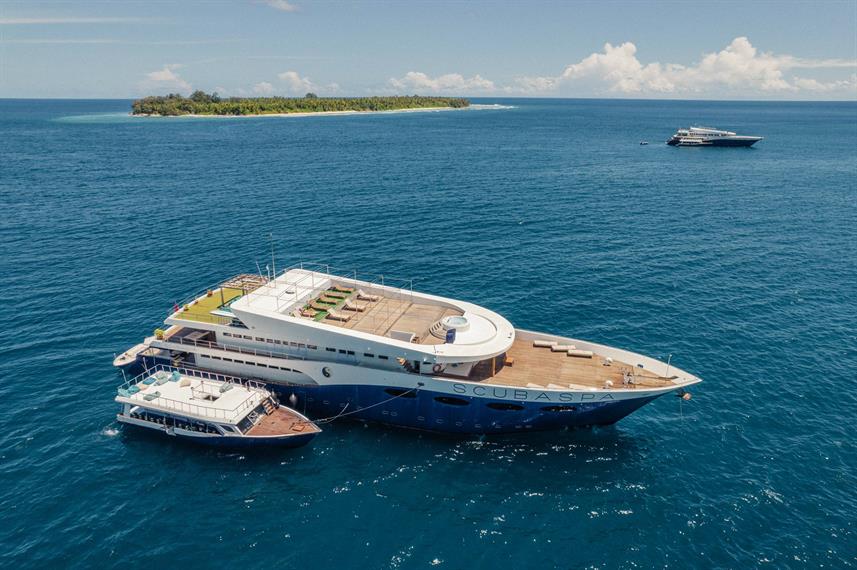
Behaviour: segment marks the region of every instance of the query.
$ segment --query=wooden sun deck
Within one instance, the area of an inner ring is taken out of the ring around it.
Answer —
[[[670,379],[658,376],[650,371],[641,369],[633,365],[615,360],[609,366],[604,358],[596,354],[592,358],[568,356],[567,352],[552,352],[550,348],[534,347],[532,341],[524,340],[516,340],[505,356],[515,359],[513,366],[504,366],[502,356],[495,359],[493,376],[491,360],[485,361],[476,366],[467,380],[485,383],[525,387],[566,388],[574,389],[603,388],[608,380],[613,381],[613,388],[643,388],[664,387],[673,384]],[[626,371],[632,374],[634,383],[630,385],[623,385],[623,375]]]
[[[410,300],[382,297],[377,301],[372,302],[362,301],[356,302],[369,305],[364,312],[349,311],[341,308],[337,309],[338,313],[351,315],[350,319],[346,322],[325,318],[321,321],[327,324],[380,336],[388,336],[391,330],[415,333],[415,342],[422,344],[442,344],[445,340],[432,336],[429,329],[432,325],[442,318],[453,315],[463,315],[461,311],[445,307],[411,302]]]
[[[293,434],[295,435],[313,433],[321,431],[318,427],[311,423],[304,420],[287,408],[283,407],[278,407],[271,414],[263,416],[261,420],[246,433],[246,435],[253,436],[275,436]]]

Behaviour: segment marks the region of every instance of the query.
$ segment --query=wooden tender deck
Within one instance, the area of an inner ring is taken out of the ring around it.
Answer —
[[[552,352],[550,348],[534,347],[532,340],[516,340],[505,356],[515,359],[513,366],[503,366],[503,356],[494,359],[494,372],[492,376],[492,364],[490,360],[481,362],[473,370],[468,380],[494,384],[528,387],[532,388],[536,385],[547,388],[563,387],[572,389],[591,388],[604,388],[606,381],[611,380],[614,388],[641,388],[664,387],[673,384],[671,380],[630,364],[614,360],[609,366],[606,359],[596,354],[591,358],[568,356],[567,352]],[[623,374],[626,370],[633,375],[634,385],[623,385]]]
[[[283,407],[278,407],[271,414],[263,416],[261,420],[254,426],[245,433],[249,436],[269,436],[294,435],[316,433],[321,431],[317,426],[303,419],[287,408]]]

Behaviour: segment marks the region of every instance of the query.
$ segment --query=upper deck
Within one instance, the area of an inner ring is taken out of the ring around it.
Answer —
[[[407,281],[397,280],[394,287],[389,277],[372,280],[358,279],[356,273],[345,274],[309,269],[302,265],[286,269],[272,280],[261,276],[239,276],[179,307],[165,322],[172,324],[186,324],[181,321],[240,326],[290,338],[299,338],[308,343],[322,344],[320,338],[333,334],[358,340],[364,339],[438,356],[460,357],[467,361],[502,352],[513,342],[514,330],[507,320],[491,311],[470,303],[414,292]]]

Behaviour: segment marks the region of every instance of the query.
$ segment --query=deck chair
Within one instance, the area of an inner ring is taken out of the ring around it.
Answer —
[[[317,311],[326,311],[332,308],[330,305],[325,305],[321,303],[318,301],[313,301],[310,305],[311,308]]]
[[[346,322],[351,319],[353,315],[340,313],[332,308],[328,310],[327,318],[344,322]]]
[[[380,299],[379,295],[374,295],[365,293],[362,289],[357,289],[357,299],[373,302],[379,301]]]
[[[334,285],[330,288],[332,289],[339,292],[346,293],[352,293],[356,290],[353,288],[347,287],[340,285]]]
[[[359,312],[363,312],[367,309],[368,305],[353,302],[350,300],[346,300],[343,306],[343,309]]]
[[[348,297],[349,295],[345,293],[339,292],[333,290],[329,290],[324,293],[326,296],[338,299],[344,299]]]
[[[309,309],[301,309],[299,312],[299,316],[314,318],[318,313],[317,311],[311,308],[307,308]]]

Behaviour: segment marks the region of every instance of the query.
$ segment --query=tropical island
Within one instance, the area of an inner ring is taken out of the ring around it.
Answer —
[[[303,97],[269,97],[247,98],[232,97],[222,98],[216,93],[208,94],[202,91],[196,91],[187,98],[177,93],[164,96],[151,96],[136,100],[132,104],[132,115],[149,116],[178,116],[193,115],[216,116],[240,116],[368,112],[439,109],[458,109],[468,107],[471,103],[465,98],[447,97],[401,96],[353,97],[319,97],[312,93],[308,93]]]

